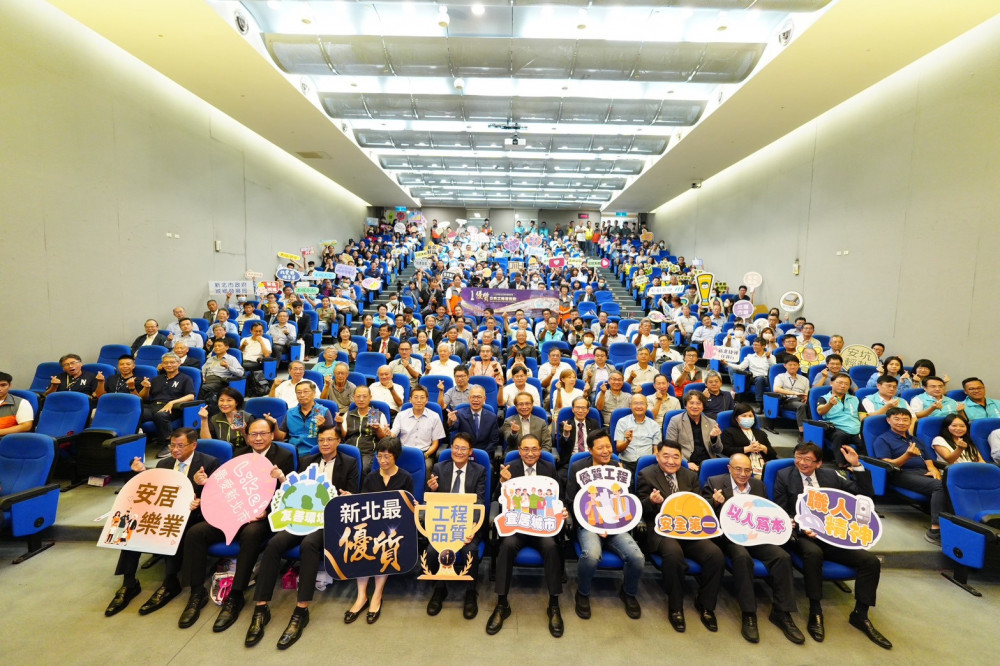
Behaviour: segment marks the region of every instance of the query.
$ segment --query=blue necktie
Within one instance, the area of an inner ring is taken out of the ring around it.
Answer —
[[[480,425],[480,413],[474,413],[474,422],[475,432],[478,437],[478,433]]]

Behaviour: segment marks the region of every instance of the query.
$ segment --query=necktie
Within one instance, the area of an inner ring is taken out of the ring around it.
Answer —
[[[577,452],[581,452],[585,450],[586,446],[585,444],[584,427],[584,422],[578,422],[577,447]]]
[[[186,476],[186,473],[187,463],[181,462],[179,463],[178,464],[178,471]]]
[[[535,468],[534,466],[530,466],[525,469],[525,475],[529,477],[534,476],[535,474]]]
[[[452,487],[451,492],[454,493],[460,493],[462,488],[462,484],[461,480],[462,470],[455,470],[455,480]]]
[[[382,344],[381,353],[385,354],[386,352],[387,354],[387,340],[383,340]]]
[[[805,478],[806,486],[810,488],[815,486],[815,484],[811,476],[806,476],[808,477],[803,477]]]
[[[677,487],[675,479],[673,475],[667,475],[666,478],[669,491],[669,494],[673,494],[677,492]]]
[[[480,424],[480,413],[474,413],[474,422],[475,432],[478,437],[478,435]]]

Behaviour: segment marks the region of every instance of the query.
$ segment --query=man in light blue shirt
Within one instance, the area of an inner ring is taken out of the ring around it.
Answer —
[[[962,385],[967,396],[965,400],[957,406],[959,410],[964,409],[965,416],[970,422],[984,418],[1000,418],[1000,401],[986,397],[986,391],[984,383],[978,377],[971,377],[963,380]]]
[[[622,418],[617,422],[614,435],[617,451],[624,466],[634,473],[638,459],[644,455],[652,455],[655,445],[663,439],[661,430],[654,419],[647,415],[647,401],[645,395],[636,394],[631,397],[630,406],[632,413]]]

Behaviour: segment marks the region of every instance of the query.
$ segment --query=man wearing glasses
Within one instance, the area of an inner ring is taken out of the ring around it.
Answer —
[[[789,553],[779,546],[770,544],[743,546],[724,537],[715,540],[730,560],[736,584],[736,595],[742,611],[742,636],[751,643],[759,643],[754,586],[754,559],[759,560],[765,565],[771,577],[774,597],[769,620],[781,630],[787,639],[797,644],[804,644],[804,637],[789,614],[796,609],[793,593],[792,565]],[[763,482],[752,477],[752,468],[749,458],[743,454],[735,454],[730,457],[728,468],[729,473],[710,477],[701,493],[713,504],[717,515],[721,513],[722,506],[733,496],[753,496],[766,498]]]
[[[244,592],[248,586],[254,565],[265,541],[272,533],[265,511],[242,526],[232,541],[240,546],[232,587],[213,626],[213,632],[221,632],[229,628],[236,620],[245,603]],[[189,600],[178,622],[180,628],[188,628],[196,622],[208,599],[205,581],[209,545],[225,541],[225,534],[218,528],[206,522],[201,522],[190,530],[184,546],[184,568],[181,581],[189,584],[191,588]],[[277,423],[272,419],[255,419],[247,428],[247,440],[254,454],[263,455],[286,476],[294,470],[293,458],[290,452],[273,443]]]
[[[529,546],[540,552],[544,562],[544,575],[549,594],[547,613],[549,620],[549,630],[553,637],[563,636],[564,626],[559,605],[559,596],[562,591],[562,564],[555,536],[543,537],[514,533],[501,539],[497,555],[496,592],[498,597],[496,606],[488,621],[486,629],[487,634],[494,635],[502,629],[503,622],[511,613],[508,596],[515,558],[522,548]],[[519,457],[509,464],[500,466],[500,483],[519,477],[543,476],[558,480],[555,464],[541,458],[542,448],[538,438],[529,434],[522,437],[518,446]],[[568,511],[563,507],[564,518],[568,518]]]
[[[218,468],[220,463],[215,457],[196,451],[198,433],[190,428],[179,428],[171,434],[168,450],[170,457],[159,461],[155,467],[172,469],[184,473],[193,484],[196,498],[193,503],[188,521],[189,528],[204,523],[199,507],[201,491],[209,476]],[[178,577],[181,564],[180,554],[190,533],[188,528],[182,536],[176,555],[163,557],[166,567],[165,577],[161,585],[139,609],[140,615],[146,615],[159,609],[180,593],[181,587]],[[120,553],[116,575],[123,575],[123,583],[106,609],[104,614],[110,617],[124,609],[134,597],[142,591],[136,576],[141,553],[127,550]],[[138,457],[132,461],[131,469],[138,474],[147,468]]]

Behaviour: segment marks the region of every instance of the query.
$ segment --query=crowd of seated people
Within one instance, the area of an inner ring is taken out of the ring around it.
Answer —
[[[418,449],[425,458],[428,492],[452,492],[455,468],[470,470],[462,487],[489,505],[502,481],[518,473],[544,474],[559,480],[569,507],[577,490],[576,471],[593,464],[620,464],[635,474],[641,460],[654,461],[636,476],[647,523],[672,492],[697,491],[718,507],[735,492],[761,495],[763,469],[778,456],[766,433],[775,425],[760,413],[766,395],[775,395],[783,411],[795,412],[798,431],[815,418],[826,423],[833,461],[824,467],[824,448],[801,440],[794,450],[795,465],[781,472],[774,499],[793,514],[796,490],[813,483],[872,495],[870,479],[857,455],[875,455],[899,468],[897,480],[933,497],[928,539],[939,539],[937,520],[943,502],[939,466],[984,460],[968,437],[969,420],[1000,417],[1000,407],[977,378],[965,379],[961,400],[946,394],[947,382],[925,358],[910,366],[873,344],[880,364],[856,384],[878,389],[858,399],[859,388],[843,368],[841,336],[820,337],[805,317],[782,323],[779,310],[746,321],[732,317],[733,303],[753,297],[744,286],[734,295],[711,293],[707,308],[685,283],[696,270],[639,236],[643,231],[609,225],[550,229],[532,224],[513,234],[463,228],[455,236],[439,232],[428,258],[406,283],[391,281],[421,247],[413,234],[370,234],[339,253],[330,244],[305,274],[349,264],[358,270],[353,278],[323,279],[315,299],[283,284],[259,301],[207,302],[208,335],[178,306],[165,330],[150,318],[111,378],[83,370],[80,356],[67,354],[46,392],[79,391],[98,399],[105,391],[139,394],[160,441],[162,466],[182,464],[198,490],[214,467],[196,448],[198,432],[174,428],[177,405],[202,399],[200,435],[229,441],[236,450],[273,455],[277,479],[293,471],[273,442],[291,443],[301,460],[340,466],[339,442],[360,450],[362,466],[338,479],[348,489],[412,488],[412,478],[396,465],[403,447]],[[641,617],[636,596],[646,552],[662,556],[670,623],[676,631],[685,631],[682,582],[686,557],[702,566],[696,609],[707,630],[719,629],[714,613],[725,557],[733,559],[745,640],[758,641],[751,557],[764,561],[777,585],[769,619],[794,643],[805,640],[795,623],[787,548],[738,549],[723,539],[689,545],[649,533],[648,543],[637,543],[628,533],[605,539],[574,525],[568,531],[581,543],[574,606],[578,617],[590,618],[590,582],[603,549],[612,549],[626,563],[621,596],[628,617]],[[878,645],[892,647],[868,619],[879,577],[879,560],[867,552],[831,548],[806,534],[793,545],[805,558],[809,635],[824,640],[820,567],[824,558],[858,568],[857,605],[849,621]],[[256,645],[263,635],[285,541],[246,528],[232,592],[214,626],[219,632],[236,623],[256,556],[264,553],[246,645]],[[192,592],[179,624],[191,627],[205,603],[205,548],[219,535],[193,518],[162,585],[139,613],[158,611],[188,584]],[[463,308],[459,291],[463,288],[552,289],[560,294],[558,307],[471,311]],[[298,605],[277,646],[287,649],[305,630],[322,549],[303,545]],[[554,541],[534,543],[545,556],[549,630],[561,637],[562,552]],[[522,541],[504,542],[498,552],[497,602],[486,631],[497,634],[509,614],[509,569]],[[31,428],[34,416],[9,390],[12,378],[0,372],[0,435]],[[366,610],[369,625],[379,619],[385,578],[358,582],[358,597],[343,618],[351,624]],[[283,399],[289,408],[286,416],[255,419],[243,410],[243,400],[259,394]],[[125,578],[106,614],[115,615],[139,593],[133,562],[124,556],[118,570]],[[166,348],[154,377],[137,378],[133,356],[149,345]],[[635,299],[625,305],[613,298],[606,274],[586,260],[598,253]],[[929,416],[949,417],[930,447],[913,438],[913,423]],[[710,343],[747,349],[740,362],[710,364],[703,354]],[[877,444],[860,438],[862,420],[884,414],[890,427]],[[507,240],[541,235],[541,257],[511,255]],[[706,459],[729,458],[728,474],[699,484],[697,472]],[[496,460],[494,478],[481,480],[471,453],[478,448]],[[363,279],[381,278],[389,302],[374,309]],[[288,379],[256,381],[268,361],[287,364]],[[682,287],[674,299],[646,297],[645,289],[663,284]],[[371,372],[358,376],[359,357],[374,353],[384,357]],[[475,586],[465,589],[464,617],[477,616]],[[723,375],[747,377],[740,395],[723,387]],[[448,590],[436,586],[427,613],[438,614]],[[197,395],[182,365],[200,366],[202,381]],[[830,387],[812,413],[808,400],[811,387]],[[631,279],[648,268],[661,271],[634,290]],[[308,359],[315,353],[318,383],[306,377]],[[500,464],[507,453],[517,451],[520,466]],[[450,449],[451,463],[438,462],[444,449]],[[313,348],[314,331],[328,344]],[[830,471],[839,466],[852,480]],[[920,389],[906,401],[902,391]],[[246,378],[243,393],[232,387]]]

